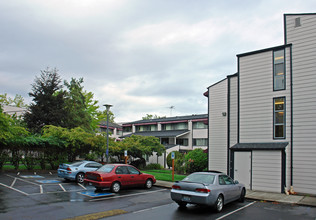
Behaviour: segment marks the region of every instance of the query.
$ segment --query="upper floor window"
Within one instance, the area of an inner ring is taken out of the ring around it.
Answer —
[[[132,126],[127,126],[129,127],[123,127],[123,132],[132,132]]]
[[[273,73],[274,79],[273,77],[274,85],[274,90],[284,90],[285,88],[285,67],[284,54],[285,52],[283,48],[282,50],[280,50],[274,51],[273,62]]]
[[[205,123],[201,121],[202,122],[193,122],[193,129],[207,129],[208,127],[206,123],[205,125]]]
[[[136,130],[137,132],[142,131],[156,131],[157,129],[157,125],[138,125],[140,126],[136,126]]]
[[[280,139],[278,138],[284,139],[285,137],[285,98],[283,97],[279,97],[281,98],[274,98],[274,121],[273,119],[274,125],[274,139]]]
[[[186,122],[182,123],[174,123],[166,124],[162,124],[162,130],[181,130],[188,129],[188,123],[184,123]]]

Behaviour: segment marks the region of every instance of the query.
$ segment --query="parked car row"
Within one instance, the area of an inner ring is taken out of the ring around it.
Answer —
[[[217,212],[221,212],[224,206],[228,203],[238,200],[243,203],[246,193],[245,186],[242,184],[221,172],[213,171],[209,171],[207,172],[197,172],[189,175],[181,181],[177,181],[172,187],[171,192],[171,199],[177,203],[180,208],[184,208],[188,204],[204,205],[213,207]],[[157,182],[153,175],[143,173],[133,166],[124,164],[109,164],[103,165],[93,161],[81,161],[70,164],[61,164],[58,169],[58,176],[67,180],[74,180],[78,182],[94,186],[98,190],[108,189],[114,193],[118,193],[121,189],[131,187],[138,187],[140,186],[149,189]]]

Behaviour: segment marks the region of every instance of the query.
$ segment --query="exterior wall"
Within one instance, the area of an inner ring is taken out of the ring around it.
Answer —
[[[263,142],[267,142],[278,141],[273,139],[273,98],[278,97],[286,97],[286,139],[279,140],[281,141],[289,141],[290,133],[291,106],[290,91],[290,50],[288,47],[286,50],[286,89],[279,91],[273,91],[273,50],[242,57],[239,58],[239,69],[240,113],[240,143]]]
[[[235,144],[237,143],[238,139],[237,140],[238,121],[238,87],[237,83],[238,77],[231,77],[227,79],[230,80],[230,85],[229,106],[229,112],[228,110],[229,118],[229,140],[230,138],[229,146],[231,147]]]
[[[316,149],[315,145],[316,141],[316,137],[315,133],[316,129],[316,75],[316,61],[316,14],[307,14],[303,15],[285,15],[285,42],[293,44],[292,52],[293,84],[293,188],[296,192],[316,194],[316,189],[315,185],[316,179],[316,159]],[[301,26],[295,27],[295,18],[300,18]]]
[[[264,151],[254,150],[252,153],[252,190],[266,191],[275,192],[280,192],[281,190],[281,151]]]
[[[291,64],[290,47],[285,47],[285,90],[275,91],[273,89],[273,49],[239,58],[239,73],[240,97],[239,95],[240,103],[240,143],[249,143],[280,142],[290,142],[286,149],[287,160],[286,165],[286,186],[290,187],[291,163],[290,159],[291,149]],[[273,120],[274,115],[273,112],[273,98],[277,97],[285,97],[285,112],[286,120],[285,124],[286,128],[285,139],[274,139]],[[266,189],[270,188],[271,183],[269,181],[261,182],[260,186],[263,190],[266,186]],[[270,165],[270,162],[266,161],[267,162],[260,165],[268,169]],[[258,181],[253,173],[252,179],[254,182]],[[282,187],[277,187],[279,193]],[[257,163],[254,157],[253,164]],[[281,171],[278,175],[281,177]]]
[[[209,170],[217,170],[226,173],[227,171],[227,116],[223,116],[222,113],[227,113],[227,79],[226,79],[210,87],[209,88],[209,164]]]

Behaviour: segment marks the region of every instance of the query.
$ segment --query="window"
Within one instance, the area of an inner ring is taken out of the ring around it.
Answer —
[[[122,135],[123,134],[122,130],[117,130],[117,135]]]
[[[193,139],[193,146],[207,146],[208,144],[208,139],[204,138],[199,138],[197,139]]]
[[[284,139],[285,137],[285,97],[280,97],[282,98],[274,98],[274,121],[273,119],[274,127],[274,139],[280,139],[278,138]]]
[[[219,184],[222,185],[230,185],[234,184],[234,180],[228,176],[226,175],[220,175],[219,178]]]
[[[177,139],[176,142],[177,145],[188,146],[188,139]]]
[[[285,73],[284,54],[284,49],[281,50],[275,51],[274,52],[273,61],[273,65],[274,65],[273,69],[274,79],[273,77],[274,85],[274,89],[275,91],[280,90],[284,90],[285,88]]]
[[[188,129],[188,123],[184,122],[185,123],[174,123],[166,124],[162,124],[162,130],[181,130]]]
[[[206,124],[203,122],[193,122],[193,129],[207,129],[207,124]]]
[[[118,166],[115,172],[117,174],[129,174],[128,169],[127,171],[127,167],[123,166],[119,166],[119,168]]]
[[[132,132],[132,126],[128,126],[130,127],[123,127],[123,132]]]
[[[127,167],[128,170],[130,174],[140,174],[140,172],[134,168],[132,167]]]

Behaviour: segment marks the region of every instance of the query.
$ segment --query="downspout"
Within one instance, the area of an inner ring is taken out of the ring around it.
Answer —
[[[228,82],[227,83],[227,174],[231,177],[232,177],[230,167],[230,77],[227,77]]]
[[[290,179],[291,189],[293,186],[293,78],[292,73],[293,75],[292,66],[292,44],[290,47],[290,75],[291,73],[290,81],[291,103],[291,141],[290,139],[291,145],[291,156],[290,175]]]

